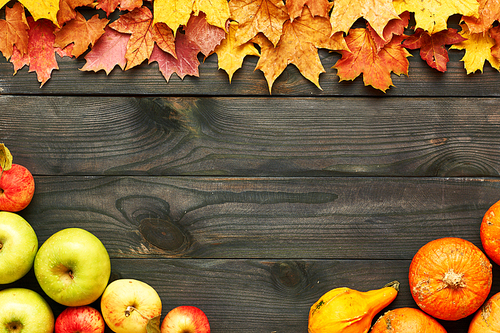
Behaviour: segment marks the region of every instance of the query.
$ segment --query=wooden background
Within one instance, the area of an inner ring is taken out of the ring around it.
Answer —
[[[486,63],[484,73],[467,75],[461,61],[463,51],[451,51],[447,73],[438,73],[421,60],[417,51],[411,52],[409,77],[392,76],[395,86],[385,94],[364,85],[361,79],[339,83],[333,65],[341,56],[323,51],[319,52],[327,73],[321,75],[321,91],[301,76],[294,66],[289,66],[274,84],[271,96],[262,73],[254,70],[258,58],[248,57],[229,85],[226,73],[218,69],[216,56],[209,57],[200,67],[200,77],[172,78],[168,84],[153,63],[124,72],[117,68],[110,74],[79,71],[85,60],[58,59],[60,68],[42,88],[27,67],[14,76],[11,63],[0,61],[0,140],[10,148],[16,163],[24,165],[35,174],[36,192],[31,205],[21,213],[37,231],[40,244],[56,231],[68,227],[83,227],[100,238],[112,257],[112,278],[134,278],[147,282],[157,290],[163,301],[163,316],[176,305],[196,305],[208,315],[213,332],[307,332],[308,308],[324,293],[341,285],[364,291],[378,288],[395,279],[401,282],[400,294],[388,309],[405,306],[416,307],[408,287],[408,267],[413,256],[423,244],[446,235],[468,239],[481,248],[479,228],[484,212],[500,198],[500,74]],[[442,322],[448,332],[466,332],[470,317],[456,322]],[[39,289],[31,272],[15,285]],[[492,294],[500,291],[499,268],[495,264]],[[56,316],[64,308],[51,301]]]

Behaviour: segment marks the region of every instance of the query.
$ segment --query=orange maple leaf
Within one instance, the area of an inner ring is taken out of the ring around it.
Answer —
[[[105,10],[107,17],[117,9],[124,11],[132,11],[137,8],[140,8],[143,4],[143,0],[97,0],[97,7],[95,8]]]
[[[496,26],[496,27],[490,29],[490,34],[491,38],[493,38],[495,42],[495,45],[491,48],[491,52],[492,56],[500,60],[500,26]]]
[[[78,7],[82,7],[89,6],[93,4],[93,0],[60,0],[59,5],[59,10],[57,13],[57,19],[60,26],[69,21],[76,18],[77,13],[75,9]]]
[[[239,23],[239,27],[235,37],[237,41],[241,44],[248,42],[260,32],[264,34],[272,43],[275,47],[277,45],[283,32],[283,25],[289,18],[286,8],[282,0],[231,0],[229,3],[231,18]]]
[[[319,80],[319,75],[325,71],[318,54],[318,48],[323,48],[331,50],[346,50],[347,46],[341,33],[331,35],[331,27],[328,19],[321,17],[313,17],[307,7],[305,7],[301,16],[293,21],[287,21],[284,26],[283,30],[283,34],[276,48],[262,35],[257,36],[255,40],[261,47],[261,56],[257,64],[256,69],[263,71],[269,86],[269,91],[271,92],[273,83],[289,64],[294,64],[299,70],[303,76],[312,82],[320,89]]]
[[[21,56],[25,55],[28,51],[28,34],[29,26],[25,14],[24,7],[19,3],[15,3],[12,8],[6,6],[5,13],[5,20],[0,20],[0,51],[8,61],[13,54],[14,46],[16,46]]]
[[[312,16],[319,16],[329,18],[329,14],[331,7],[332,9],[333,4],[327,0],[286,0],[286,7],[291,21],[301,16],[304,7],[307,6],[309,9]]]
[[[350,51],[345,50],[341,52],[342,56],[333,67],[337,70],[337,74],[341,81],[348,80],[353,80],[363,73],[363,81],[366,87],[369,85],[384,92],[393,84],[391,78],[391,72],[399,75],[403,74],[408,75],[408,71],[409,63],[407,59],[411,54],[406,49],[402,47],[401,43],[404,38],[403,36],[394,36],[389,43],[380,49],[374,40],[369,30],[360,28],[351,29],[346,37],[346,41]]]
[[[480,33],[488,31],[493,25],[494,21],[500,21],[500,0],[478,0],[479,4],[479,17],[467,16],[463,16],[462,19],[467,25],[471,33]]]
[[[446,71],[449,59],[447,50],[445,49],[445,45],[449,45],[462,42],[466,39],[459,35],[456,29],[451,28],[432,34],[418,27],[414,34],[411,35],[403,42],[403,46],[409,49],[420,49],[420,55],[422,59],[426,61],[429,66],[439,71],[444,72]]]
[[[153,28],[152,35],[154,40],[159,48],[166,52],[170,54],[176,59],[175,44],[175,38],[172,30],[164,23],[156,23]]]
[[[126,57],[127,61],[126,70],[139,65],[147,59],[151,54],[153,50],[154,44],[152,28],[152,24],[153,16],[149,8],[143,6],[143,7],[135,9],[133,11],[123,15],[120,18],[109,25],[113,29],[119,32],[132,34],[128,43]]]
[[[105,28],[109,21],[108,19],[99,19],[99,15],[97,14],[87,21],[81,13],[77,13],[76,18],[66,23],[60,30],[56,32],[55,47],[65,48],[68,45],[74,43],[71,53],[76,59],[88,49],[89,45],[93,46],[103,33]]]
[[[368,22],[367,24],[367,28],[370,32],[373,39],[378,48],[380,49],[382,48],[391,41],[393,36],[403,35],[406,27],[408,26],[410,19],[410,12],[406,11],[399,15],[399,19],[390,20],[386,26],[383,31],[383,36],[379,36],[374,30]]]
[[[206,19],[206,15],[204,13],[200,13],[198,16],[192,15],[185,29],[185,33],[190,41],[196,45],[200,50],[202,54],[206,57],[210,55],[214,50],[216,46],[220,44],[222,40],[226,38],[226,33],[223,29],[209,24]]]
[[[332,33],[341,31],[347,33],[355,21],[361,17],[370,23],[379,36],[383,36],[383,30],[390,20],[399,19],[393,4],[392,0],[358,0],[354,2],[350,0],[335,0],[330,19],[332,27]]]

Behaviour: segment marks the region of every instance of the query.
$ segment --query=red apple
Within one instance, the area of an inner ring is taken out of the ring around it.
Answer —
[[[16,164],[12,164],[12,167],[7,170],[3,170],[0,166],[0,210],[12,212],[17,212],[27,207],[31,201],[34,194],[35,187],[34,178],[28,169],[23,166]]]
[[[164,319],[161,325],[161,333],[210,333],[210,328],[208,318],[202,310],[194,306],[180,306],[171,310]]]
[[[91,306],[80,306],[76,307],[67,307],[57,318],[55,324],[55,333],[103,333],[105,330],[105,322],[100,312]]]

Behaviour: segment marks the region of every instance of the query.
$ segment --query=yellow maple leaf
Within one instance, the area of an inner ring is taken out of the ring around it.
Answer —
[[[449,48],[452,49],[465,50],[465,56],[460,60],[464,62],[464,66],[467,71],[467,74],[473,73],[479,70],[479,71],[483,72],[484,63],[487,61],[496,69],[500,71],[500,60],[492,55],[491,49],[496,43],[494,39],[489,36],[489,34],[477,33],[471,33],[466,24],[461,24],[462,30],[459,34],[468,40],[453,45]]]
[[[414,13],[416,24],[415,29],[420,28],[432,34],[443,30],[447,29],[447,21],[450,16],[457,14],[474,17],[478,17],[479,5],[478,0],[455,0],[451,1],[433,0],[421,1],[423,0],[394,0],[393,3],[398,14],[408,11]]]
[[[157,23],[165,23],[173,32],[175,36],[179,26],[186,25],[190,17],[193,10],[193,0],[155,0],[153,3],[153,10],[154,14],[153,25]]]
[[[0,9],[4,7],[10,0],[0,0]]]
[[[228,2],[227,0],[195,0],[193,7],[194,15],[198,16],[200,12],[206,13],[206,20],[210,25],[218,27],[222,29],[226,30],[226,23],[230,16],[230,12]]]
[[[357,19],[362,17],[367,20],[377,33],[379,36],[383,36],[383,31],[388,22],[393,19],[399,19],[398,13],[396,13],[392,0],[358,0],[354,2],[350,0],[336,0],[330,16],[330,20],[332,27],[332,34],[341,31],[347,33]]]
[[[249,42],[242,44],[238,43],[235,37],[236,32],[238,28],[238,23],[233,21],[229,23],[228,36],[216,47],[214,52],[217,53],[219,69],[225,70],[229,77],[229,82],[231,82],[233,74],[240,68],[242,67],[243,61],[247,55],[260,56],[259,52],[256,48],[253,43]]]
[[[57,18],[57,14],[59,10],[59,0],[19,0],[20,3],[24,5],[24,6],[30,13],[35,21],[45,18],[53,22],[57,26],[59,27],[58,19]]]

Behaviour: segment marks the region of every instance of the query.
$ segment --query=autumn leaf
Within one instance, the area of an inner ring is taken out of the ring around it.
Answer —
[[[478,17],[463,16],[462,19],[467,25],[471,33],[479,33],[488,31],[492,26],[495,21],[500,21],[500,0],[477,0],[479,3]]]
[[[379,36],[383,36],[383,30],[390,20],[399,19],[398,14],[394,8],[392,0],[358,0],[354,2],[350,0],[335,0],[330,19],[332,27],[332,33],[339,32],[341,31],[347,33],[355,21],[361,17],[368,21]]]
[[[193,0],[154,0],[153,5],[154,19],[153,24],[164,23],[170,28],[171,28],[175,36],[179,27],[187,24],[191,15],[193,8]]]
[[[4,7],[9,1],[10,3],[10,0],[0,0],[0,9]]]
[[[5,145],[4,143],[0,143],[0,166],[1,172],[10,170],[12,166],[13,157],[9,150]]]
[[[105,10],[107,17],[117,9],[124,11],[132,11],[137,8],[140,8],[143,4],[143,0],[97,0],[97,7],[95,8]]]
[[[60,27],[67,22],[71,21],[71,20],[76,18],[77,13],[76,8],[79,7],[89,6],[93,4],[93,0],[60,0],[59,6],[60,6],[59,10],[57,14],[57,19]]]
[[[206,57],[211,54],[214,50],[216,46],[220,44],[222,40],[226,38],[226,33],[223,29],[209,24],[206,20],[206,16],[204,13],[200,13],[198,16],[192,15],[185,28],[185,32],[186,36],[190,42],[194,43],[200,50],[202,54]]]
[[[57,19],[57,13],[59,10],[59,0],[19,0],[30,13],[34,20],[35,21],[42,19],[47,19],[53,22],[56,26],[60,26]]]
[[[429,66],[442,72],[446,71],[447,64],[449,60],[448,53],[444,45],[449,45],[459,43],[466,39],[458,34],[456,29],[451,28],[432,34],[429,33],[421,28],[419,28],[403,42],[403,46],[409,49],[420,49],[420,55],[422,59],[426,61]]]
[[[42,19],[34,22],[32,17],[28,17],[27,19],[30,26],[28,44],[29,68],[29,72],[36,72],[38,81],[40,82],[42,86],[49,80],[54,69],[58,69],[58,65],[55,56],[55,51],[54,47],[55,35],[54,36],[55,26],[50,20]]]
[[[22,55],[25,55],[28,51],[28,34],[29,26],[25,14],[24,7],[19,3],[15,3],[12,8],[6,6],[5,13],[5,20],[0,20],[0,51],[8,61],[13,54],[14,44]]]
[[[218,68],[225,70],[229,77],[229,82],[231,82],[234,73],[242,66],[244,59],[247,55],[256,56],[260,56],[259,52],[251,41],[240,45],[235,39],[235,35],[238,28],[238,23],[234,21],[230,22],[227,36],[215,49],[218,59]]]
[[[308,8],[305,7],[301,16],[292,22],[288,21],[285,23],[280,41],[276,47],[271,43],[263,35],[259,35],[255,40],[261,47],[261,56],[257,64],[256,69],[263,71],[271,93],[273,83],[285,69],[290,64],[294,64],[299,70],[303,76],[312,82],[320,89],[319,80],[319,75],[325,71],[318,54],[318,48],[323,48],[331,50],[346,50],[347,46],[341,33],[331,36],[331,27],[328,19],[320,17],[312,17]]]
[[[139,65],[145,61],[151,54],[153,50],[154,44],[152,28],[152,22],[153,16],[148,7],[141,7],[119,17],[121,18],[108,25],[113,29],[119,32],[132,34],[128,43],[126,57],[127,61],[126,70]]]
[[[171,29],[164,23],[158,23],[154,25],[152,33],[153,38],[159,48],[168,53],[169,53],[176,58],[175,47],[175,38]]]
[[[86,64],[79,70],[86,71],[93,71],[97,72],[100,70],[104,70],[107,75],[118,65],[123,71],[126,65],[126,59],[125,57],[127,49],[127,45],[131,35],[116,31],[107,26],[104,33],[97,41],[89,53],[85,56]]]
[[[464,66],[467,71],[467,74],[473,73],[479,70],[479,71],[483,72],[484,62],[488,61],[495,69],[500,70],[500,59],[496,58],[492,55],[492,48],[495,44],[495,40],[488,35],[482,32],[478,33],[471,33],[465,24],[461,24],[462,30],[460,34],[465,40],[459,43],[453,45],[449,48],[452,49],[465,50],[465,56],[460,60],[464,62]]]
[[[239,23],[239,27],[236,33],[235,39],[241,44],[248,42],[260,32],[264,34],[272,43],[275,47],[277,45],[283,32],[283,25],[289,18],[286,8],[282,0],[231,0],[229,3],[231,18]]]
[[[206,19],[207,23],[211,25],[219,28],[225,30],[226,28],[226,24],[229,19],[230,15],[229,5],[227,0],[194,0],[193,8],[193,12],[195,16],[199,16],[202,12],[206,15]]]
[[[55,47],[63,48],[72,43],[74,44],[72,51],[72,55],[76,58],[87,51],[88,47],[93,45],[100,37],[104,33],[104,29],[110,20],[104,19],[99,19],[99,15],[97,14],[87,21],[81,13],[77,13],[76,18],[65,24],[60,30],[56,32]]]
[[[348,80],[353,80],[363,73],[363,81],[366,86],[370,85],[384,92],[393,84],[391,78],[391,71],[398,75],[404,74],[408,76],[408,71],[409,63],[407,59],[411,54],[406,49],[402,47],[401,42],[405,36],[395,36],[384,47],[380,49],[372,38],[372,34],[367,29],[359,28],[351,29],[346,37],[346,41],[350,51],[345,50],[341,52],[342,56],[333,67],[337,70],[337,74],[341,81]]]
[[[495,26],[497,27],[492,28],[489,30],[491,38],[493,38],[495,42],[495,44],[491,49],[492,56],[498,59],[500,59],[500,26]]]
[[[383,33],[383,37],[379,36],[369,23],[367,23],[367,27],[378,49],[382,48],[392,40],[393,36],[398,36],[403,35],[406,27],[408,26],[410,18],[410,13],[406,11],[399,15],[399,18],[397,19],[390,20],[386,27],[384,28]]]
[[[187,75],[195,76],[199,76],[199,72],[198,68],[200,63],[197,56],[200,51],[198,47],[189,41],[185,34],[181,33],[176,35],[175,46],[177,57],[177,59],[170,54],[161,50],[156,44],[151,55],[149,58],[149,63],[156,62],[158,63],[160,71],[166,80],[168,82],[172,74],[175,73],[182,79]]]
[[[331,7],[332,9],[333,4],[327,0],[286,0],[286,7],[291,21],[301,16],[304,7],[307,6],[309,9],[312,16],[319,16],[329,18],[329,14]]]
[[[447,21],[449,17],[455,14],[460,14],[466,16],[478,17],[479,3],[475,0],[455,0],[451,1],[433,0],[421,1],[423,0],[394,0],[393,3],[396,10],[399,14],[405,11],[413,12],[416,23],[416,27],[433,34],[447,29]]]

